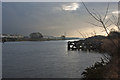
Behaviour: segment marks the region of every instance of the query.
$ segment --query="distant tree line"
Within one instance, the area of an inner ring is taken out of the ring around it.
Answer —
[[[36,32],[32,33],[29,35],[31,39],[39,39],[43,38],[43,35],[39,32]]]

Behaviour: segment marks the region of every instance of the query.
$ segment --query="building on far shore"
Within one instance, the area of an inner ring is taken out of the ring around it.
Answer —
[[[0,34],[0,42],[13,41],[15,41],[20,40],[24,38],[24,36],[17,34]]]
[[[24,36],[17,34],[0,34],[0,38],[24,38]]]

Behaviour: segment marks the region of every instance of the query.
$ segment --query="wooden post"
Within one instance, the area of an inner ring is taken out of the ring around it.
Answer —
[[[68,43],[68,50],[70,50],[70,40]]]

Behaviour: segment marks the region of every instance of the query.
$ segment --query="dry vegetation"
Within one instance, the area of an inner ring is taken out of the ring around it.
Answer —
[[[103,43],[101,47],[105,52],[109,54],[110,58],[107,58],[109,61],[105,64],[101,62],[97,64],[93,65],[93,66],[86,69],[85,72],[83,72],[84,79],[88,79],[87,80],[90,78],[96,78],[98,79],[96,80],[100,80],[97,78],[103,78],[101,79],[108,80],[112,80],[110,79],[114,80],[112,79],[116,80],[115,79],[119,80],[120,78],[120,57],[119,59],[120,55],[120,31],[119,33],[120,29],[119,25],[116,25],[118,24],[113,22],[115,21],[111,21],[113,20],[109,18],[107,21],[105,20],[109,10],[109,2],[105,13],[106,14],[102,17],[101,13],[100,15],[98,11],[96,14],[94,8],[93,11],[90,11],[87,7],[83,1],[83,4],[85,8],[90,15],[95,21],[96,19],[96,22],[101,23],[101,25],[97,25],[92,23],[91,24],[98,27],[102,27],[105,31],[108,36],[107,39],[103,39],[103,41],[102,39]],[[118,29],[118,31],[114,31],[112,32],[116,34],[112,34],[108,32],[108,28],[111,26],[108,26],[109,24],[107,25],[108,22],[111,22],[111,24],[109,25],[114,24]],[[111,16],[115,17],[114,15]]]
[[[120,70],[119,69],[120,65],[119,67],[120,61],[120,57],[119,59],[120,55],[119,52],[120,54],[120,37],[116,37],[118,38],[111,39],[107,39],[103,40],[104,44],[103,42],[102,48],[111,56],[111,59],[108,65],[106,66],[108,70],[107,70],[105,75],[103,76],[106,78],[119,78],[120,75],[119,74]]]
[[[119,69],[120,65],[120,57],[119,59],[120,53],[119,55],[120,51],[120,34],[119,32],[114,32],[119,34],[117,34],[117,37],[113,36],[109,36],[101,41],[103,41],[103,44],[101,46],[102,50],[104,50],[104,52],[109,53],[107,54],[111,57],[106,56],[103,58],[101,58],[101,62],[96,62],[93,66],[86,68],[84,72],[82,73],[83,77],[83,79],[87,80],[92,78],[96,78],[94,79],[98,80],[102,78],[102,80],[103,80],[118,79],[116,80],[120,79],[120,73],[119,75],[120,71],[120,67]],[[106,61],[107,59],[107,63]]]

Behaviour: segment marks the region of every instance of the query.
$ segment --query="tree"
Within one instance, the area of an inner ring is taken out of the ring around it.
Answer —
[[[119,45],[118,45],[120,41],[119,40],[118,38],[119,34],[118,32],[113,32],[109,34],[107,30],[107,29],[111,24],[109,26],[106,26],[106,25],[109,21],[113,23],[112,24],[115,24],[118,28],[118,30],[120,30],[119,25],[116,24],[109,18],[107,21],[105,20],[107,16],[109,7],[109,4],[108,4],[106,12],[104,16],[103,15],[103,19],[102,16],[97,12],[98,13],[92,12],[91,13],[87,7],[84,2],[82,2],[85,7],[87,11],[97,22],[101,23],[102,26],[101,26],[91,23],[92,25],[97,26],[104,28],[105,31],[108,36],[115,36],[113,37],[117,36],[117,38],[115,39],[112,38],[112,40],[110,37],[106,37],[109,39],[105,39],[103,42],[102,46],[104,50],[108,53],[109,53],[109,56],[107,56],[103,54],[104,58],[107,62],[112,62],[110,63],[109,64],[106,68],[110,68],[106,71],[104,72],[106,72],[105,76],[102,77],[111,78],[117,78],[115,79],[119,78],[119,74],[117,74],[119,70],[118,66],[119,62],[118,61],[120,60],[118,59],[119,57],[118,58],[119,54],[120,49],[119,51]],[[95,11],[94,8],[93,10]],[[103,75],[103,72],[102,73]]]
[[[41,33],[37,32],[33,33],[31,33],[30,36],[31,39],[39,39],[43,38],[43,35]]]
[[[120,31],[120,28],[119,25],[120,25],[120,21],[119,20],[120,20],[120,14],[118,10],[118,20],[117,17],[115,15],[111,14],[111,17],[113,18],[113,20],[110,18],[106,21],[105,19],[106,19],[107,15],[108,15],[108,10],[109,10],[109,2],[106,11],[105,15],[102,17],[102,15],[99,14],[100,13],[95,10],[95,9],[93,9],[94,12],[92,12],[87,7],[84,2],[82,2],[85,7],[87,11],[97,22],[101,23],[101,25],[96,25],[97,24],[89,23],[95,26],[101,27],[104,28],[104,29],[107,35],[110,34],[108,33],[108,27],[109,27],[113,24],[118,28],[118,31]],[[120,2],[118,3],[118,9],[120,5]],[[111,24],[108,24],[109,21]],[[108,24],[108,25],[107,24]]]
[[[63,35],[62,34],[61,39],[65,40],[65,35]]]
[[[111,24],[107,26],[105,25],[109,22],[109,21],[110,20],[106,21],[105,20],[107,16],[109,7],[109,2],[108,4],[106,12],[104,16],[102,17],[94,8],[93,10],[94,12],[89,11],[89,10],[85,4],[86,3],[82,2],[87,11],[97,22],[101,23],[101,26],[91,23],[89,24],[93,24],[92,25],[104,28],[105,31],[107,35],[109,34],[107,28],[108,27],[111,25]]]

